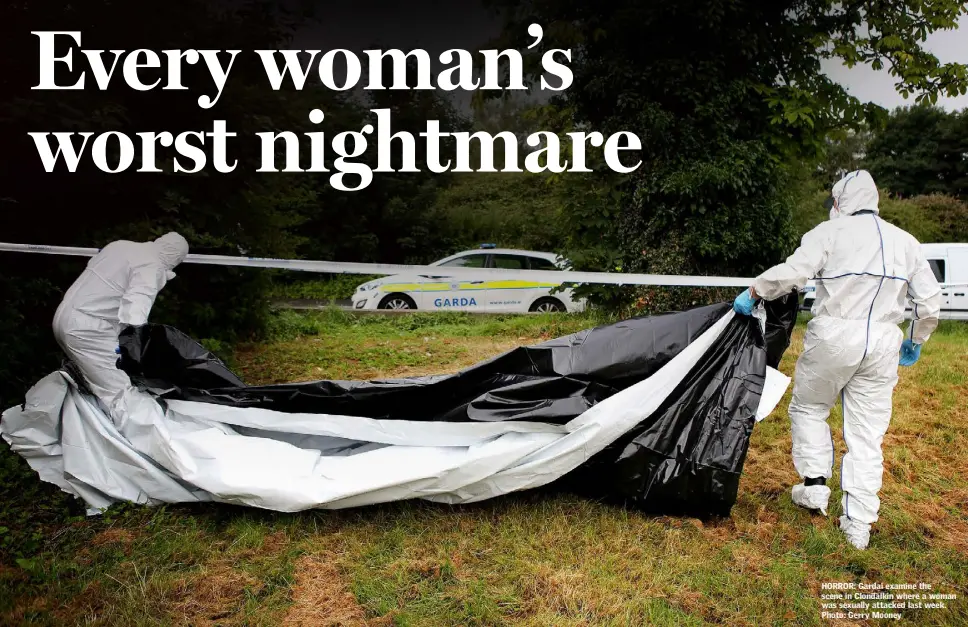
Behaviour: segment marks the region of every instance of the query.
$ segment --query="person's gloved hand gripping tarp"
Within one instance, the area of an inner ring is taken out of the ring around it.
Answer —
[[[898,363],[913,364],[923,345],[937,325],[941,302],[940,288],[914,236],[878,218],[878,192],[869,172],[856,170],[833,186],[830,219],[804,235],[799,248],[784,262],[759,275],[747,295],[741,295],[734,306],[741,314],[755,298],[774,299],[794,288],[802,289],[809,279],[817,279],[816,301],[796,369],[790,410],[794,464],[804,483],[793,488],[792,499],[799,505],[825,512],[831,489],[825,483],[833,475],[834,451],[827,416],[839,396],[843,405],[845,440],[848,450],[842,462],[841,473],[843,515],[840,524],[851,544],[864,549],[869,541],[870,525],[877,520],[883,468],[881,444],[890,422],[893,389],[896,384]],[[902,333],[898,325],[903,320],[908,297],[915,306],[909,341],[902,354]]]
[[[130,384],[129,376],[116,368],[118,338],[122,325],[140,325],[146,323],[157,294],[174,275],[172,271],[188,254],[188,242],[178,233],[169,233],[152,242],[115,241],[109,244],[88,262],[86,269],[67,291],[54,317],[53,330],[58,343],[80,370],[94,394],[108,407],[115,396]]]
[[[734,301],[734,311],[742,315],[751,316],[757,300],[752,288],[750,288],[739,294]]]

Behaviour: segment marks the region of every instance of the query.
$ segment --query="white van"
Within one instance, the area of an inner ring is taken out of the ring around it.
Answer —
[[[922,245],[922,249],[938,280],[942,285],[942,318],[949,319],[968,320],[968,243],[931,243]]]
[[[922,249],[935,275],[942,287],[942,296],[941,319],[968,320],[968,243],[922,243]],[[808,309],[812,308],[816,287],[814,281],[809,281],[804,289],[803,308]],[[912,312],[909,307],[908,316]]]

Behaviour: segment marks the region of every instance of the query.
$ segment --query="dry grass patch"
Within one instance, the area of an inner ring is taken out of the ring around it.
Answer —
[[[920,501],[907,502],[904,506],[924,534],[929,543],[959,551],[964,555],[968,556],[968,525],[963,518],[960,519],[948,511],[948,507],[953,507],[963,512],[967,511],[965,502],[957,503],[944,498],[940,500]]]
[[[292,605],[282,621],[283,625],[330,627],[342,626],[351,627],[389,624],[384,619],[367,620],[365,611],[351,591],[337,565],[334,554],[323,553],[315,555],[305,555],[299,558],[295,566],[295,584],[292,589]]]
[[[128,547],[137,540],[140,534],[136,531],[117,527],[113,527],[97,533],[90,541],[90,546],[98,548],[113,545],[120,545]]]
[[[0,624],[7,625],[23,625],[29,622],[28,617],[41,613],[49,609],[49,600],[43,597],[31,597],[18,600],[12,609],[0,615]]]
[[[247,589],[257,593],[262,583],[246,572],[223,563],[206,564],[197,572],[175,584],[171,591],[172,601],[168,615],[177,625],[240,625],[245,623],[238,614],[244,601]]]
[[[402,368],[386,368],[369,371],[361,379],[399,378],[443,374],[465,368],[494,357],[521,345],[518,341],[505,339],[475,338],[461,338],[441,343],[442,349],[435,344],[423,347],[419,346],[413,350],[429,349],[424,353],[428,358],[437,357],[433,361],[438,363],[416,365]]]
[[[555,613],[567,615],[576,615],[588,612],[596,613],[600,611],[587,593],[589,587],[586,575],[579,570],[571,568],[556,568],[546,563],[537,567],[531,580],[524,585],[524,598],[529,607],[527,609],[533,613],[537,613],[542,610],[550,610]]]
[[[81,592],[67,603],[56,611],[55,615],[62,624],[75,623],[96,623],[104,612],[109,602],[103,584],[96,580],[87,584]]]

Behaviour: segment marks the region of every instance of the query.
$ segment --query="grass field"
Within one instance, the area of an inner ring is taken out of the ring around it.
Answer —
[[[901,623],[968,625],[968,471],[968,325],[950,323],[935,334],[915,368],[902,369],[891,430],[886,439],[882,514],[868,552],[857,552],[844,543],[836,526],[839,503],[826,519],[795,508],[788,494],[796,476],[791,463],[787,400],[755,430],[736,505],[730,518],[705,523],[689,518],[653,517],[572,497],[520,493],[472,506],[450,507],[413,501],[342,512],[320,511],[289,515],[228,506],[119,507],[90,520],[48,486],[42,485],[5,449],[0,457],[0,549],[0,624],[41,623],[267,625],[581,625],[820,624],[822,581],[924,583],[962,598],[943,610],[909,610]],[[238,347],[232,362],[248,382],[406,375],[454,370],[513,347],[592,325],[588,317],[350,316],[336,312],[281,315],[272,344]],[[801,325],[780,369],[790,375],[803,340]],[[841,456],[839,406],[830,417]]]

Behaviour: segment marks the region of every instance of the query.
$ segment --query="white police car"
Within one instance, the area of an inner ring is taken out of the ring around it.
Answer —
[[[518,312],[570,312],[584,310],[584,300],[574,300],[571,289],[555,290],[561,283],[516,278],[502,279],[484,275],[479,278],[463,273],[459,276],[447,275],[447,268],[493,268],[513,270],[562,270],[563,263],[554,253],[496,248],[491,245],[482,245],[481,249],[464,251],[428,265],[441,268],[439,274],[404,274],[385,277],[360,285],[352,297],[353,309],[369,310],[378,309],[448,311],[475,311],[499,313]]]

